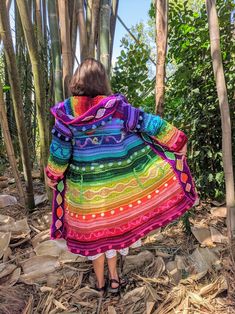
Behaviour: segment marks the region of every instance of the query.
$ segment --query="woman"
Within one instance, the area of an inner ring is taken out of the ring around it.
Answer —
[[[117,270],[117,251],[124,255],[128,254],[128,248],[141,245],[140,239],[154,229],[164,226],[181,215],[192,206],[196,198],[195,190],[185,157],[187,139],[185,134],[159,117],[145,112],[130,105],[124,96],[119,94],[112,94],[109,82],[102,64],[90,58],[82,62],[72,78],[70,88],[73,96],[54,106],[51,111],[55,118],[55,124],[52,131],[53,136],[50,148],[50,155],[46,171],[48,179],[48,185],[54,189],[53,208],[53,219],[51,229],[51,235],[52,239],[64,238],[67,242],[68,249],[74,253],[88,257],[92,261],[97,280],[97,290],[103,292],[106,288],[104,274],[104,262],[106,256],[109,270],[109,289],[114,292],[118,290],[121,285]]]

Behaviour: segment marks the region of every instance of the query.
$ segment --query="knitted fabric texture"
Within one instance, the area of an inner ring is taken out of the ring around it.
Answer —
[[[185,134],[158,116],[147,113],[130,105],[124,96],[117,94],[106,97],[100,96],[93,98],[82,96],[72,97],[56,105],[51,111],[55,118],[55,124],[52,131],[52,142],[50,148],[50,155],[46,172],[48,177],[58,182],[53,198],[53,215],[51,229],[51,235],[53,239],[64,238],[71,252],[86,256],[93,256],[113,249],[118,250],[129,247],[154,229],[164,226],[181,215],[193,206],[197,196],[195,190],[193,181],[185,157],[178,153],[188,141]]]

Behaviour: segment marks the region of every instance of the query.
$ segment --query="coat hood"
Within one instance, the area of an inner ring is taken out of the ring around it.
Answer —
[[[85,131],[89,129],[95,129],[95,128],[105,124],[106,121],[111,120],[113,116],[116,111],[118,104],[123,100],[124,96],[117,94],[107,96],[98,96],[93,98],[85,96],[73,96],[57,104],[51,108],[51,112],[54,117],[61,122],[66,125],[76,126],[76,128]]]

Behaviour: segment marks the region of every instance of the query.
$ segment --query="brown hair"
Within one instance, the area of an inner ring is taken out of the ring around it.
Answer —
[[[73,96],[87,96],[94,97],[98,95],[108,95],[112,94],[109,80],[104,67],[102,63],[92,58],[87,58],[82,62],[76,70],[71,80],[70,85],[70,90]]]

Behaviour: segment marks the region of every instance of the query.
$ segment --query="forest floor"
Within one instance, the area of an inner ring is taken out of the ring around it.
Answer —
[[[30,214],[16,202],[17,193],[13,179],[9,173],[5,173],[0,179],[2,190],[1,194],[8,195],[7,197],[0,196],[0,314],[59,313],[67,314],[71,313],[146,314],[160,314],[175,313],[186,314],[235,313],[235,268],[229,251],[227,233],[225,221],[226,209],[222,204],[201,202],[190,213],[187,233],[181,220],[176,221],[161,230],[157,230],[143,240],[143,246],[139,249],[132,249],[127,257],[123,261],[119,260],[120,270],[123,276],[127,276],[129,281],[127,287],[118,295],[108,295],[104,298],[100,298],[99,293],[92,289],[96,283],[90,262],[83,258],[68,252],[64,241],[52,241],[49,237],[49,231],[51,216],[50,206],[45,196],[44,186],[38,178],[38,174],[34,173],[34,187],[38,205]]]

